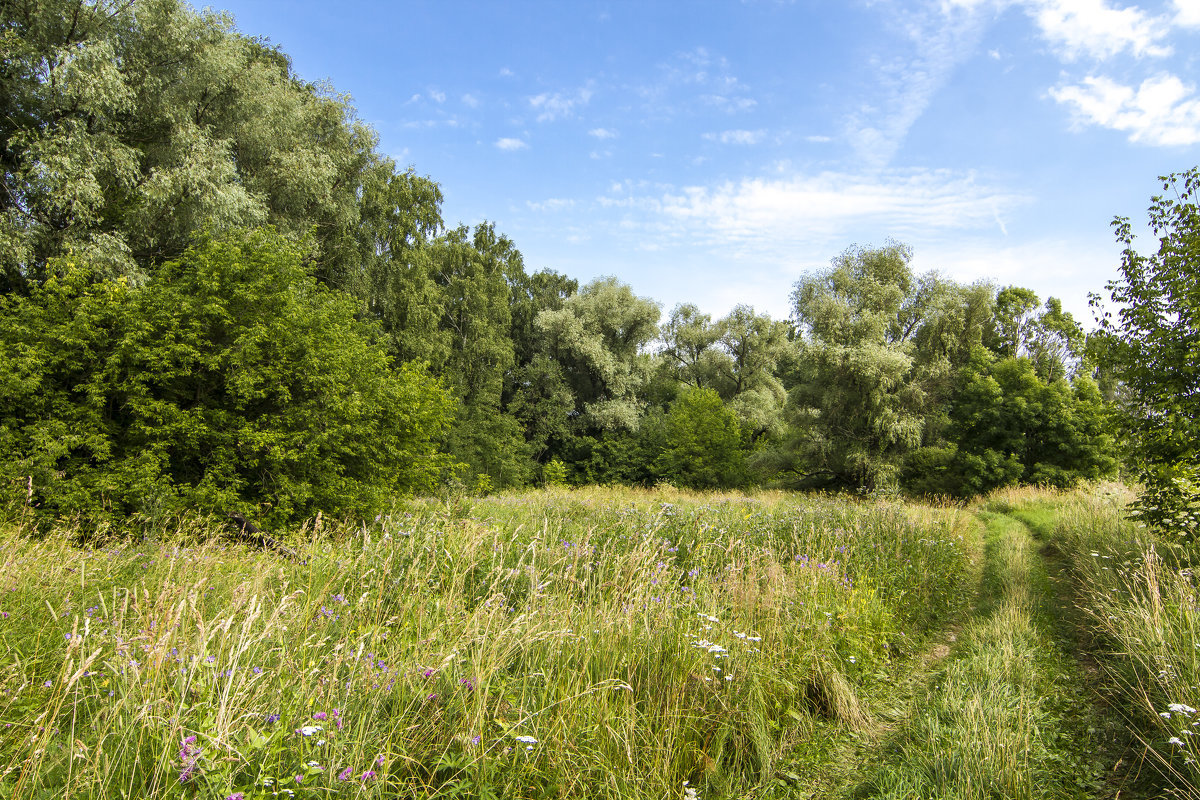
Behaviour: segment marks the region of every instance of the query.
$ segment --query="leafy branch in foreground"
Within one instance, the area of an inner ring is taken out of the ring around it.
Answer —
[[[1124,387],[1123,423],[1132,445],[1133,467],[1146,490],[1134,505],[1134,513],[1151,526],[1172,530],[1191,540],[1200,533],[1200,417],[1200,210],[1197,206],[1200,189],[1200,167],[1161,178],[1164,191],[1174,196],[1153,196],[1149,211],[1150,230],[1159,237],[1159,251],[1148,256],[1136,252],[1130,220],[1118,217],[1113,223],[1118,241],[1124,245],[1120,278],[1107,284],[1117,316],[1105,310],[1100,320],[1104,355]],[[1102,300],[1093,294],[1090,302],[1098,309]]]

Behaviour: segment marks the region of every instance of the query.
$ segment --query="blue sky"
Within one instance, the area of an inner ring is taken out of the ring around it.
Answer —
[[[688,301],[717,316],[742,302],[782,319],[790,314],[789,293],[797,276],[824,267],[846,247],[900,240],[915,248],[914,266],[965,282],[986,279],[1060,297],[1085,325],[1090,319],[1086,296],[1116,275],[1120,255],[1109,225],[1116,214],[1142,221],[1160,175],[1200,164],[1200,0],[1162,0],[1135,6],[1116,0],[807,0],[556,2],[310,2],[306,0],[225,0],[239,30],[280,44],[305,80],[325,80],[352,97],[361,118],[378,130],[382,151],[442,185],[446,223],[492,221],[523,251],[528,271],[550,267],[584,281],[613,274],[668,310]],[[1140,249],[1153,250],[1148,231]]]

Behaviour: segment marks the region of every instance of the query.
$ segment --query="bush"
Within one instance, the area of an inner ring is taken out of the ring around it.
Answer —
[[[237,509],[273,524],[316,515],[367,515],[387,506],[395,494],[433,487],[447,461],[435,445],[453,412],[448,396],[420,365],[393,367],[371,328],[355,320],[354,300],[319,285],[303,271],[304,249],[268,229],[206,241],[164,266],[141,289],[120,281],[95,281],[85,264],[59,263],[59,273],[26,296],[0,299],[0,479],[22,489],[32,479],[34,504],[46,515],[77,515],[96,522],[173,509],[221,513]]]

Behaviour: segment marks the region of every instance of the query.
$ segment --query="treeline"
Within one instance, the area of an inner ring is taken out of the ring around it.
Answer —
[[[611,277],[583,285],[551,270],[528,271],[515,244],[490,225],[447,227],[438,185],[378,153],[377,138],[342,94],[298,79],[280,48],[239,34],[226,16],[195,13],[176,0],[15,2],[5,2],[0,62],[0,478],[10,499],[49,514],[92,518],[248,508],[269,521],[376,512],[398,494],[458,484],[477,491],[544,483],[672,483],[692,487],[780,486],[969,495],[1018,481],[1063,485],[1115,471],[1115,448],[1084,332],[1054,298],[1043,303],[1033,292],[913,274],[905,245],[850,249],[794,285],[792,318],[778,321],[743,305],[716,320],[687,304],[669,312]]]

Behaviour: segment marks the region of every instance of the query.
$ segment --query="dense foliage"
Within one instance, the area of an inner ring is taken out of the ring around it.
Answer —
[[[115,518],[198,507],[289,521],[318,513],[365,515],[399,493],[456,485],[478,490],[558,481],[736,487],[751,483],[966,495],[1021,481],[1066,485],[1116,468],[1103,403],[1083,358],[1084,334],[1058,302],[1019,287],[968,286],[910,269],[910,249],[898,243],[851,248],[795,285],[793,318],[777,321],[742,304],[718,320],[685,303],[663,318],[661,307],[610,276],[584,284],[550,270],[528,272],[517,246],[492,224],[446,227],[438,184],[385,158],[345,97],[297,78],[282,50],[239,34],[222,14],[195,13],[177,0],[89,2],[6,3],[0,65],[0,331],[0,490],[49,514]]]
[[[1159,251],[1146,257],[1134,249],[1134,237],[1129,219],[1119,218],[1113,221],[1118,241],[1125,245],[1119,279],[1107,285],[1117,316],[1108,311],[1103,315],[1100,353],[1120,381],[1122,426],[1129,439],[1133,466],[1146,491],[1133,508],[1146,522],[1193,539],[1200,535],[1200,408],[1200,271],[1200,167],[1162,178],[1163,190],[1175,196],[1155,196],[1149,209],[1150,230],[1159,238]],[[1092,302],[1101,306],[1098,296]]]
[[[452,414],[450,399],[420,366],[393,367],[374,330],[355,319],[352,299],[317,284],[301,267],[301,250],[270,230],[204,242],[162,266],[144,286],[134,290],[126,280],[96,280],[72,261],[27,295],[0,298],[0,473],[9,483],[25,480],[30,499],[60,514],[153,516],[184,506],[217,513],[255,507],[266,517],[287,520],[324,512],[365,514],[388,508],[395,494],[433,487],[446,461],[434,444]]]

